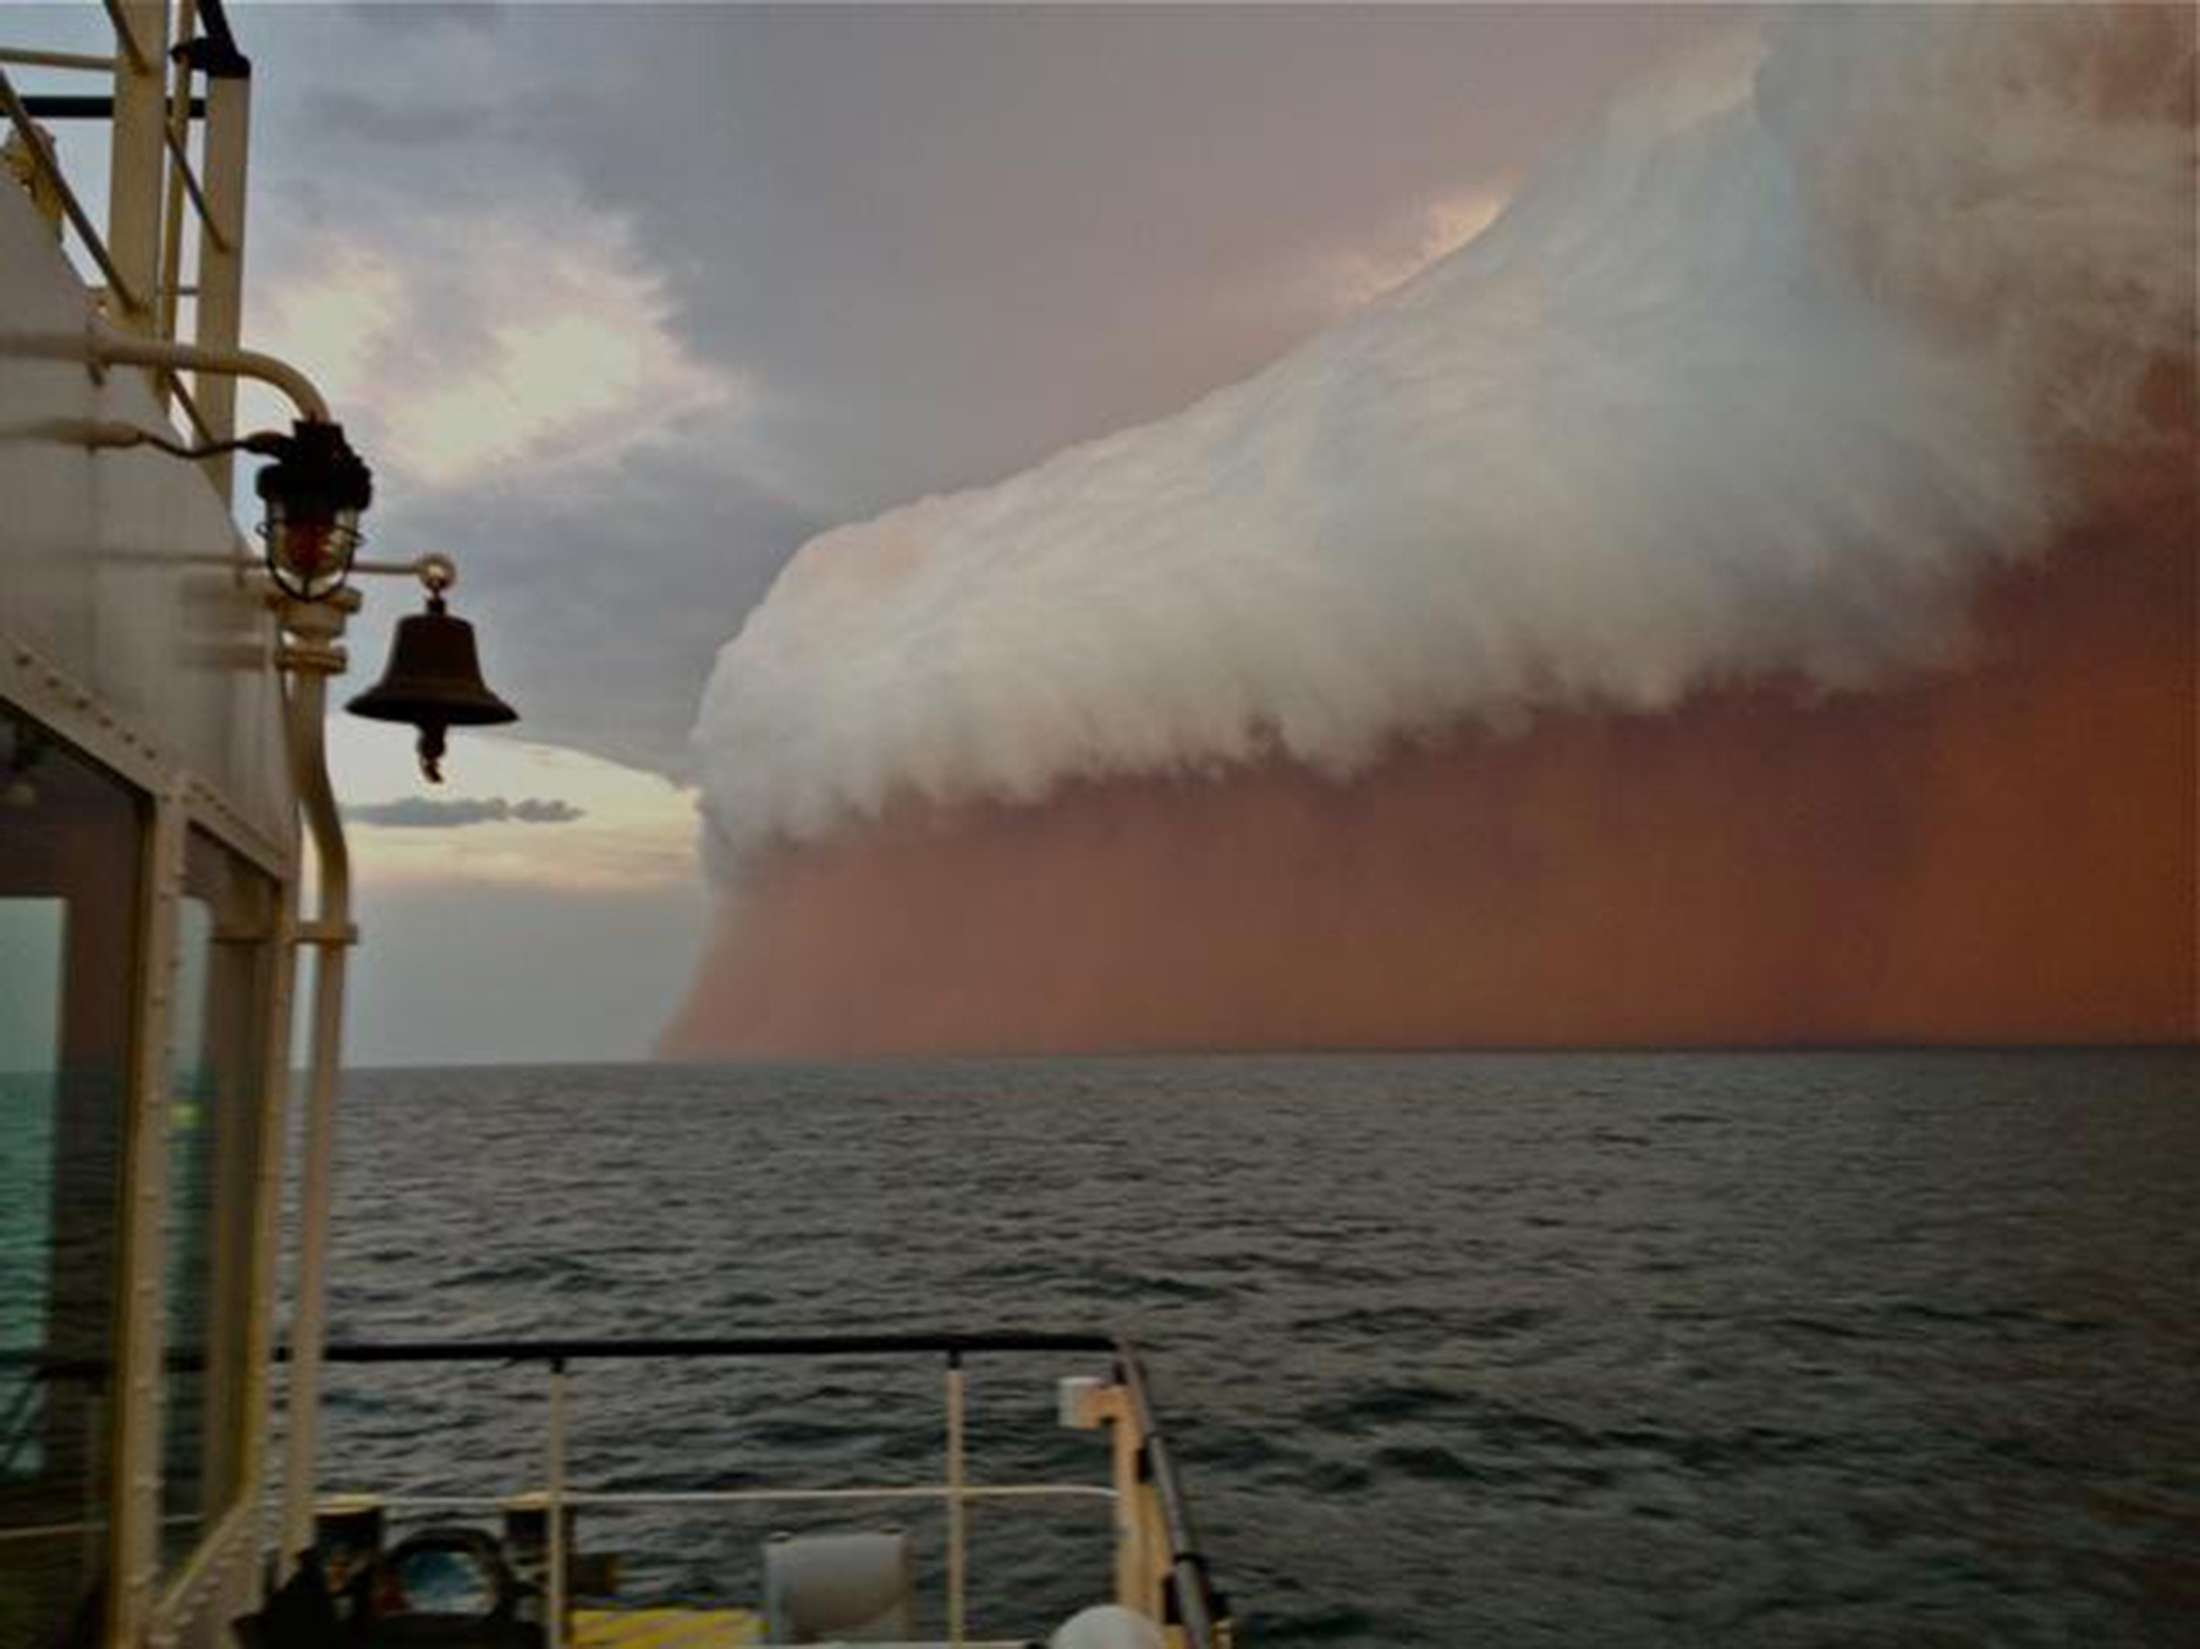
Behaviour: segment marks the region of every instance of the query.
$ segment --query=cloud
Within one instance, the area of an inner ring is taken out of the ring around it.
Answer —
[[[1464,247],[1258,373],[1168,418],[1078,445],[995,486],[916,502],[809,541],[720,655],[695,730],[709,819],[732,860],[772,837],[811,841],[907,801],[1031,803],[1076,780],[1208,772],[1278,757],[1339,778],[1462,724],[1517,728],[1545,708],[1659,713],[1721,683],[1782,678],[1823,692],[1861,689],[1962,659],[1966,602],[1978,578],[2043,544],[2058,498],[2044,450],[2116,439],[2144,368],[2191,340],[2189,118],[2157,61],[2191,63],[2180,13],[2078,10],[1810,10],[1781,17],[1759,75],[1732,63],[1714,97],[1699,71],[1627,101],[1589,140],[1554,158]]]
[[[277,287],[260,334],[274,352],[313,363],[376,459],[400,488],[439,493],[486,481],[511,486],[542,472],[600,468],[639,446],[673,440],[699,418],[737,427],[751,394],[739,376],[700,359],[674,335],[662,278],[647,264],[624,221],[568,201],[488,212],[409,208],[323,231],[288,255],[309,268]]]
[[[1069,442],[1162,413],[1277,356],[1443,236],[1431,213],[1524,170],[1540,146],[1581,120],[1606,82],[1725,18],[1660,7],[1543,19],[1503,9],[1344,10],[547,7],[486,11],[266,6],[241,23],[258,75],[248,335],[322,376],[379,475],[369,554],[455,553],[492,678],[524,711],[528,733],[671,773],[687,773],[686,733],[715,648],[806,538],[909,497],[999,478]],[[327,66],[366,54],[384,67],[373,88],[329,101]],[[373,611],[353,631],[359,668],[371,673],[384,624]],[[562,324],[568,340],[545,384],[528,346]]]
[[[382,803],[348,805],[345,815],[356,823],[372,827],[414,829],[449,829],[488,823],[563,824],[584,818],[584,810],[563,800],[529,798],[513,801],[500,797],[449,800],[409,797]]]
[[[1431,265],[1444,259],[1488,228],[1503,211],[1507,192],[1493,187],[1419,206],[1407,217],[1402,233],[1365,239],[1351,246],[1322,251],[1300,272],[1316,296],[1340,309],[1355,307],[1391,291]]]
[[[764,404],[742,372],[714,361],[680,334],[663,279],[624,221],[542,181],[497,203],[456,202],[436,208],[364,188],[341,219],[320,220],[309,210],[275,213],[262,253],[259,346],[298,361],[322,383],[378,477],[367,553],[399,557],[432,549],[456,557],[490,677],[524,712],[530,733],[668,772],[681,769],[688,716],[720,630],[716,613],[755,602],[786,555],[820,524],[774,490],[749,427]],[[371,611],[354,630],[356,664],[371,677],[388,620]],[[373,586],[369,601],[410,603],[412,594]],[[264,424],[288,415],[264,401],[247,415]]]

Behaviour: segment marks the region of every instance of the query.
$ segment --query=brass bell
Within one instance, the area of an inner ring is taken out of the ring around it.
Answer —
[[[441,783],[440,763],[448,727],[505,724],[518,720],[517,712],[482,682],[472,625],[447,613],[441,589],[431,586],[427,610],[400,620],[381,681],[349,701],[348,710],[365,718],[412,724],[419,729],[418,750],[423,772],[429,781]]]

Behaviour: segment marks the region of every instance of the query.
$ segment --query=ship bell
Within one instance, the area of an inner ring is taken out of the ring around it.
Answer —
[[[482,682],[472,624],[449,614],[441,590],[431,589],[426,612],[401,618],[381,681],[349,701],[348,710],[365,718],[410,724],[419,729],[418,750],[423,772],[429,781],[440,783],[446,731],[449,727],[505,724],[518,720],[517,712]]]

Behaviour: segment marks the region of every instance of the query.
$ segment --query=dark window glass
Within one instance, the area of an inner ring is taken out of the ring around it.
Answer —
[[[137,792],[21,715],[0,704],[0,1229],[0,1646],[53,1644],[96,1621],[107,1554],[109,1381],[105,1370],[114,1342],[122,1159],[130,1067],[141,855],[148,810]]]
[[[255,1273],[255,1181],[261,1137],[262,1080],[277,886],[205,833],[193,831],[188,839],[184,896],[178,912],[178,958],[166,1121],[164,1283],[167,1364],[164,1376],[162,1542],[165,1568],[178,1566],[236,1501],[247,1473],[244,1450],[250,1383],[245,1362]]]

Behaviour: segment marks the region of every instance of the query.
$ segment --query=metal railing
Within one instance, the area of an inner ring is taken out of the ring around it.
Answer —
[[[238,49],[220,0],[104,0],[115,48],[109,56],[0,44],[0,108],[11,132],[7,153],[11,170],[60,239],[72,232],[102,282],[96,294],[111,324],[146,336],[231,351],[240,337],[251,80],[249,62]],[[155,388],[202,445],[226,442],[235,434],[235,381],[217,374],[196,374],[189,386],[175,370],[154,369]],[[106,183],[108,220],[99,226],[62,165],[46,122],[104,121],[111,127]],[[97,96],[23,94],[6,72],[10,69],[105,75],[112,90]],[[225,500],[231,494],[233,455],[224,453],[205,459],[208,475]],[[191,326],[183,328],[183,300],[192,302]],[[194,127],[200,136],[198,163],[191,158]]]
[[[920,1501],[942,1504],[947,1520],[947,1642],[971,1649],[966,1605],[969,1506],[984,1500],[1086,1499],[1116,1507],[1117,1601],[1158,1619],[1184,1649],[1230,1649],[1233,1628],[1196,1537],[1174,1460],[1160,1429],[1142,1359],[1128,1338],[1087,1333],[975,1333],[452,1340],[329,1344],[324,1362],[351,1365],[537,1364],[547,1372],[543,1507],[547,1524],[544,1624],[552,1649],[561,1645],[569,1594],[565,1541],[556,1535],[571,1510],[788,1503]],[[776,1487],[651,1491],[592,1490],[570,1482],[569,1371],[588,1362],[916,1355],[943,1360],[946,1442],[943,1481],[842,1487]],[[1042,1353],[1105,1354],[1114,1374],[1096,1413],[1115,1428],[1114,1482],[972,1483],[966,1469],[964,1363],[973,1356]],[[377,1497],[394,1511],[494,1510],[510,1496],[399,1494]]]

